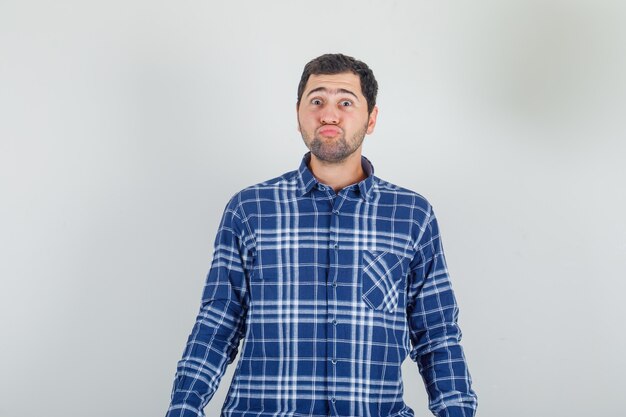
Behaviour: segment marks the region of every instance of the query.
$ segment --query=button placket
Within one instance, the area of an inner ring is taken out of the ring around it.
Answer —
[[[328,298],[330,318],[329,323],[330,328],[328,334],[333,336],[329,337],[329,342],[328,350],[329,354],[328,367],[328,375],[332,375],[332,385],[327,388],[331,403],[335,404],[335,399],[337,380],[337,337],[338,292],[338,279],[339,251],[341,244],[339,240],[340,222],[340,211],[339,209],[343,202],[343,198],[340,194],[338,198],[333,198],[332,203],[330,227],[329,258],[331,265],[329,276],[330,289]]]

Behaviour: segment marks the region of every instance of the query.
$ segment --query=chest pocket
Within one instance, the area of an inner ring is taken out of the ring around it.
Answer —
[[[398,305],[398,302],[402,288],[403,274],[402,257],[387,251],[378,251],[364,250],[362,253],[362,278],[361,283],[362,295],[362,299],[369,308],[376,310],[381,310],[390,313],[394,313]]]

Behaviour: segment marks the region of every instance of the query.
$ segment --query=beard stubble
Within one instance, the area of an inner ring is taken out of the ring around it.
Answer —
[[[340,136],[336,138],[322,138],[315,133],[312,138],[307,135],[302,128],[300,129],[303,140],[308,149],[320,160],[325,162],[334,163],[340,162],[344,160],[357,150],[361,145],[364,139],[367,129],[367,123],[363,128],[356,132],[352,136],[350,142],[346,139],[344,131],[342,129]]]

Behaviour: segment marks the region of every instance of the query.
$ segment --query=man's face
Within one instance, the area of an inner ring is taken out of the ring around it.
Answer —
[[[365,135],[373,132],[378,110],[376,106],[368,116],[366,99],[362,94],[359,76],[350,72],[330,75],[310,75],[297,108],[298,128],[306,145],[317,158],[326,162],[341,162],[360,148]]]

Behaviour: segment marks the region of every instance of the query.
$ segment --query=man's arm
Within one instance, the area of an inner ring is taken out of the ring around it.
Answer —
[[[436,218],[429,204],[429,213],[421,229],[421,235],[416,246],[416,254],[410,265],[407,310],[407,317],[409,324],[412,347],[409,357],[417,364],[427,389],[429,400],[429,407],[433,414],[439,417],[474,417],[477,406],[477,397],[471,386],[471,379],[460,342],[461,338],[461,331],[457,324],[458,308],[450,282]]]
[[[191,417],[204,416],[203,409],[213,396],[228,364],[232,363],[237,353],[240,339],[245,333],[245,321],[249,298],[246,282],[246,265],[250,258],[242,240],[244,226],[242,217],[238,212],[234,196],[226,207],[215,238],[213,258],[203,292],[201,306],[181,359],[178,364],[171,396],[171,402],[166,417]]]

